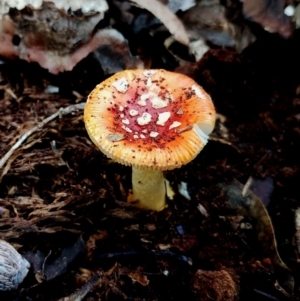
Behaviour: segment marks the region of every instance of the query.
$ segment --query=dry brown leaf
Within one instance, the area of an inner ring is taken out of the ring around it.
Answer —
[[[140,272],[138,271],[134,271],[136,272],[129,272],[127,275],[131,278],[133,282],[137,282],[141,284],[143,286],[147,286],[149,283],[149,281],[146,275],[144,275]]]
[[[264,254],[271,258],[275,264],[279,266],[283,269],[288,270],[288,268],[281,258],[278,252],[277,247],[273,225],[270,217],[266,209],[260,199],[250,190],[245,189],[244,194],[243,193],[243,186],[239,182],[235,181],[234,185],[229,185],[224,188],[226,192],[228,201],[231,207],[235,209],[240,215],[249,216],[253,219],[257,233],[258,239],[262,245]]]

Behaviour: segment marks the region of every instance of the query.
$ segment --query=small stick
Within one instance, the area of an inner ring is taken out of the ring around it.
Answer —
[[[92,276],[90,280],[83,285],[80,289],[71,295],[70,296],[59,299],[58,301],[81,301],[91,290],[101,278],[101,274],[100,277],[99,277],[95,275],[93,276]]]
[[[80,104],[71,105],[65,108],[61,108],[55,113],[48,117],[42,121],[36,126],[31,129],[22,135],[19,139],[10,149],[1,159],[0,162],[0,168],[2,168],[16,149],[18,149],[26,139],[34,133],[38,131],[44,126],[48,123],[49,123],[58,117],[60,118],[65,115],[69,114],[75,111],[84,109],[85,103],[78,103]]]

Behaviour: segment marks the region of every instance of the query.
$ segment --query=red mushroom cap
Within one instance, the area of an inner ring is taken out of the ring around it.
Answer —
[[[103,153],[120,163],[144,169],[165,170],[173,169],[189,162],[196,157],[207,142],[207,136],[213,129],[215,121],[215,110],[210,97],[201,87],[190,78],[184,75],[163,70],[127,70],[118,73],[98,85],[90,94],[87,101],[84,113],[85,126],[90,137]]]

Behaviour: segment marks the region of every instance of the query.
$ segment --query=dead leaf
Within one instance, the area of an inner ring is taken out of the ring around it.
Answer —
[[[64,273],[67,269],[70,263],[77,257],[84,252],[85,248],[85,244],[82,238],[83,237],[79,237],[77,241],[73,243],[73,245],[64,248],[59,255],[55,258],[51,259],[51,250],[47,256],[39,251],[33,252],[30,251],[24,254],[24,257],[29,261],[33,268],[35,273],[37,274],[37,278],[41,281],[48,281],[55,278]]]
[[[163,23],[170,32],[170,33],[174,35],[175,39],[179,42],[185,45],[189,45],[189,38],[187,33],[183,24],[179,19],[167,6],[156,0],[150,0],[146,1],[140,0],[133,0],[131,1],[137,4],[142,8],[146,9],[149,11]]]
[[[147,286],[149,283],[149,281],[146,275],[142,275],[141,273],[137,272],[130,272],[126,275],[131,278],[133,282],[137,282],[141,284],[143,286]]]
[[[260,0],[243,0],[243,12],[246,18],[259,24],[268,31],[278,33],[286,38],[290,37],[293,31],[291,20],[288,16],[284,14],[284,9],[286,2],[285,0],[262,1]]]
[[[249,189],[245,189],[243,194],[243,186],[239,182],[235,181],[235,184],[231,185],[225,187],[228,201],[231,207],[237,210],[237,213],[244,216],[250,216],[253,220],[257,234],[257,240],[261,243],[264,256],[270,258],[275,266],[279,270],[278,276],[286,289],[290,292],[292,292],[294,287],[294,279],[289,269],[281,258],[278,252],[274,229],[272,223],[271,219],[266,209],[260,199]]]

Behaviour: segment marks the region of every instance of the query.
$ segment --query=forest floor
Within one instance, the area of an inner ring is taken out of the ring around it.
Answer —
[[[147,36],[147,46],[153,54],[152,67],[185,73],[194,79],[211,95],[218,115],[215,129],[208,143],[196,159],[179,169],[164,172],[175,194],[173,199],[168,199],[168,207],[159,212],[140,210],[125,201],[131,188],[131,169],[114,162],[101,153],[90,140],[84,127],[82,107],[45,124],[41,124],[46,118],[71,105],[83,103],[91,90],[107,76],[92,54],[78,64],[73,71],[53,76],[37,65],[18,60],[0,64],[0,160],[22,135],[36,126],[41,125],[10,156],[0,171],[0,237],[14,245],[31,264],[30,272],[17,291],[0,293],[1,300],[68,300],[178,300],[300,300],[299,271],[300,234],[296,224],[297,210],[300,206],[300,37],[286,40],[265,32],[255,42],[240,53],[232,49],[212,47],[198,63],[189,62],[181,66],[163,51],[155,37]],[[185,182],[188,187],[185,194],[179,189]],[[277,251],[273,229],[276,237]]]

